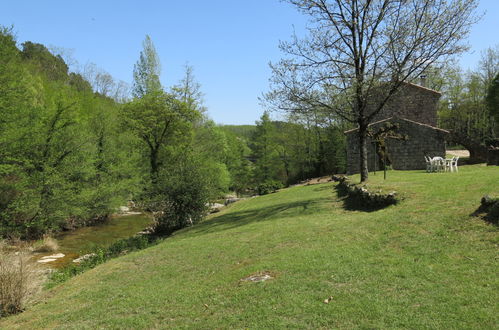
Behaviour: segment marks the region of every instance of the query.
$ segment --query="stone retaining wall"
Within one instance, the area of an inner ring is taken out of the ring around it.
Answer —
[[[333,176],[333,180],[339,182],[338,184],[341,188],[341,189],[345,190],[349,197],[356,199],[361,202],[364,206],[377,207],[383,207],[399,203],[399,199],[394,191],[387,193],[369,191],[366,186],[363,186],[351,183],[347,176]]]

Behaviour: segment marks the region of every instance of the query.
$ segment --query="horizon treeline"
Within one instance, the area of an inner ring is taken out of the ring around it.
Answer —
[[[30,239],[104,221],[129,200],[134,200],[142,209],[154,212],[158,232],[168,233],[199,221],[206,213],[208,204],[224,197],[227,193],[252,194],[263,184],[288,185],[307,178],[345,171],[343,127],[307,118],[290,118],[286,121],[271,121],[266,112],[253,128],[250,124],[240,128],[215,124],[206,114],[199,83],[195,82],[192,67],[186,67],[185,76],[177,85],[165,88],[159,82],[160,64],[152,41],[146,36],[138,61],[134,68],[134,83],[131,97],[122,84],[114,84],[112,76],[96,69],[93,76],[71,71],[61,55],[55,55],[44,45],[28,41],[18,47],[11,29],[0,26],[0,237]]]

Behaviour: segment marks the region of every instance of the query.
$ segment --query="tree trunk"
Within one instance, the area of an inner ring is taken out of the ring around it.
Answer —
[[[361,177],[360,182],[366,182],[368,179],[368,159],[367,136],[367,125],[360,124],[358,132],[359,136],[359,145],[360,175]]]
[[[151,148],[150,151],[150,164],[151,168],[150,170],[151,180],[153,184],[157,183],[158,167],[159,169],[158,160],[158,148]]]

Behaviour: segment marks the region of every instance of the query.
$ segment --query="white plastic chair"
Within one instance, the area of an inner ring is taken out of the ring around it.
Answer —
[[[454,169],[457,173],[458,171],[458,162],[459,156],[455,156],[455,158],[454,156],[450,162],[450,171],[453,172],[454,172]]]
[[[431,158],[431,160],[432,166],[434,171],[438,171],[436,172],[443,171],[445,168],[445,161],[442,157],[438,156]]]
[[[426,170],[428,173],[433,171],[433,167],[432,165],[431,158],[425,155],[424,157],[425,157],[426,166]]]

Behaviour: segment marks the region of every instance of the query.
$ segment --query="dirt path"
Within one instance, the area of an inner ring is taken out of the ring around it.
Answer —
[[[457,156],[462,158],[463,157],[469,157],[470,155],[469,151],[467,150],[447,150],[446,153],[453,156]]]

